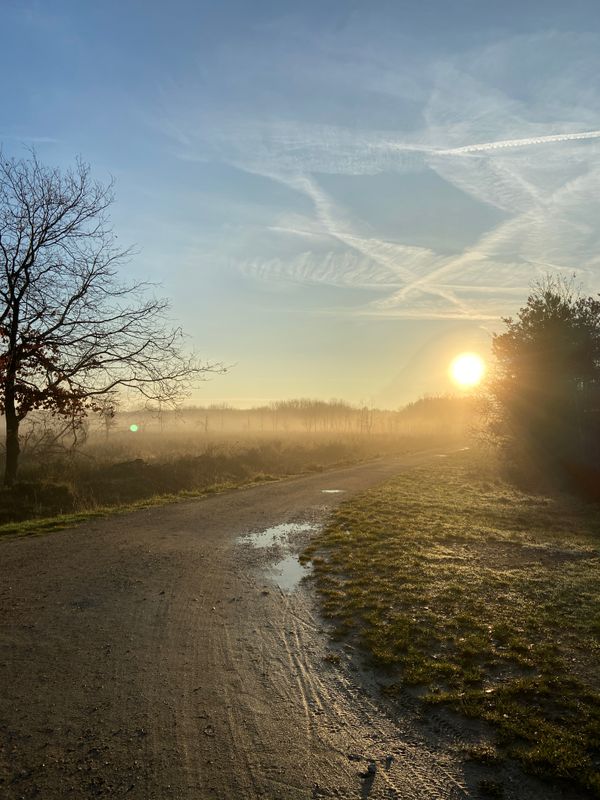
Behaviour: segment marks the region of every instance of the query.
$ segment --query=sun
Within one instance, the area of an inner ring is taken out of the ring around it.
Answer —
[[[460,387],[464,389],[472,388],[480,383],[485,373],[486,368],[484,360],[478,355],[474,353],[462,353],[452,360],[450,366],[449,373],[453,381]]]

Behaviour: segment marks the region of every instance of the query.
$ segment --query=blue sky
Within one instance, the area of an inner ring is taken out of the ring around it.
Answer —
[[[4,79],[0,134],[5,153],[20,155],[23,144],[34,143],[42,160],[66,166],[80,153],[100,180],[115,176],[117,197],[111,218],[122,242],[137,243],[139,254],[124,270],[160,283],[196,351],[235,365],[229,374],[202,385],[194,398],[199,402],[228,401],[238,405],[299,395],[392,405],[447,388],[446,363],[457,351],[489,348],[490,331],[501,329],[500,317],[518,310],[532,281],[547,271],[576,273],[588,293],[600,289],[600,8],[596,2],[378,2],[136,2],[2,2],[4,38],[0,59]]]

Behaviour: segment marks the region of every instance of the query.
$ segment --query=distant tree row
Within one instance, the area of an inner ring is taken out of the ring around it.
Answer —
[[[290,433],[317,434],[388,435],[426,435],[443,432],[453,436],[464,430],[472,419],[474,402],[471,398],[438,396],[422,398],[399,410],[390,410],[350,404],[340,400],[323,401],[304,398],[273,402],[267,405],[248,409],[238,409],[225,404],[216,404],[206,407],[188,407],[173,411],[158,408],[124,412],[101,420],[112,429],[118,430],[127,427],[133,420],[145,428],[171,430],[185,424],[207,434],[252,433],[285,434]]]

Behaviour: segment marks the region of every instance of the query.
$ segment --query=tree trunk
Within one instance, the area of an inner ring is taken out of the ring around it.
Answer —
[[[6,456],[4,480],[4,486],[11,487],[14,483],[16,479],[20,449],[19,442],[19,419],[16,411],[15,402],[14,381],[9,380],[5,388],[5,409],[6,431]]]

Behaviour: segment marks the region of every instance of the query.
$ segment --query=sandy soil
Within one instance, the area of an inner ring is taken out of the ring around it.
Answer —
[[[457,754],[463,732],[440,715],[422,721],[407,697],[404,708],[383,709],[366,683],[351,647],[333,652],[308,583],[291,588],[293,575],[279,573],[276,564],[302,546],[332,508],[349,495],[428,458],[431,454],[389,460],[110,518],[67,531],[0,543],[0,796],[9,800],[24,798],[88,798],[118,796],[134,800],[271,798],[454,798],[473,797],[477,775],[468,773]],[[291,522],[270,544],[250,535]],[[532,797],[522,784],[506,796]]]

